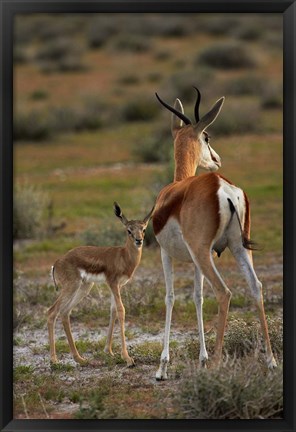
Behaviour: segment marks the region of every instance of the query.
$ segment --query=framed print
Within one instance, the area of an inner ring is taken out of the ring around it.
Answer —
[[[295,431],[295,423],[295,205],[294,145],[295,135],[295,1],[180,1],[38,2],[1,0],[1,351],[1,431],[86,430],[206,430]]]

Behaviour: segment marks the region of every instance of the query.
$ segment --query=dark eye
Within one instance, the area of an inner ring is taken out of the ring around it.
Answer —
[[[143,229],[143,233],[145,234],[146,230],[147,229]]]
[[[130,229],[127,230],[129,235],[133,234],[132,233]]]
[[[207,135],[205,138],[205,141],[208,145],[209,141],[209,137]]]

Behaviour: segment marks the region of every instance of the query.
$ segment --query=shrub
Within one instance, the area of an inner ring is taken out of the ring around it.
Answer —
[[[194,30],[191,25],[191,21],[187,20],[184,20],[184,16],[177,16],[174,14],[167,14],[165,19],[162,17],[156,17],[149,22],[146,26],[146,32],[149,28],[149,36],[152,33],[158,36],[167,37],[184,37],[189,34]]]
[[[252,325],[248,325],[244,320],[240,319],[233,319],[229,321],[227,331],[225,337],[225,351],[230,355],[235,355],[236,357],[240,357],[245,355],[250,352],[255,350],[259,345],[258,330],[258,326],[256,321]]]
[[[199,29],[212,35],[217,36],[227,35],[235,28],[239,25],[239,20],[235,17],[228,16],[224,14],[219,14],[219,16],[209,16],[199,21]]]
[[[153,134],[145,137],[139,140],[134,147],[133,151],[136,157],[141,161],[146,163],[161,162],[165,162],[169,161],[171,152],[173,148],[173,141],[170,132],[168,128],[165,130],[158,130]]]
[[[53,120],[55,127],[55,131],[71,131],[94,130],[100,128],[102,125],[102,120],[100,116],[98,111],[95,106],[96,105],[86,105],[79,108],[63,107],[59,107],[55,108],[52,112]]]
[[[120,84],[127,85],[132,85],[139,84],[140,80],[140,79],[139,75],[130,73],[131,74],[124,75],[120,77],[118,81]]]
[[[14,43],[16,44],[20,43],[22,44],[26,44],[32,41],[36,36],[36,32],[39,26],[37,21],[35,17],[30,19],[29,19],[22,14],[20,14],[15,16],[14,27]]]
[[[129,348],[130,355],[135,358],[137,363],[141,363],[146,365],[149,364],[156,364],[158,361],[162,351],[162,344],[159,342],[149,341],[145,341],[147,342],[133,346],[132,344]]]
[[[125,121],[130,121],[128,122],[137,121],[149,121],[155,118],[159,115],[159,110],[156,103],[155,103],[154,99],[139,96],[139,98],[132,100],[128,102],[122,107],[121,112],[121,118]]]
[[[252,23],[251,19],[250,22],[244,24],[240,26],[239,26],[234,30],[233,35],[239,38],[240,39],[250,41],[255,41],[261,38],[263,34],[264,30],[264,29],[260,23],[256,24]]]
[[[208,84],[212,84],[214,74],[212,70],[207,67],[201,66],[197,64],[197,69],[183,70],[172,75],[169,82],[170,90],[171,95],[175,95],[171,97],[174,98],[179,97],[182,101],[192,101],[196,96],[195,91],[192,86],[197,86],[202,93],[202,87],[207,87]],[[192,112],[193,114],[193,107]]]
[[[14,239],[27,239],[36,237],[40,233],[42,217],[49,201],[45,193],[31,185],[25,184],[23,185],[16,185],[13,202],[13,235]]]
[[[84,103],[79,106],[69,107],[71,106],[58,106],[47,110],[43,109],[38,111],[34,109],[28,112],[24,111],[17,111],[15,115],[14,124],[14,139],[28,141],[28,140],[41,141],[51,138],[55,134],[61,132],[89,130],[95,130],[101,127],[109,121],[110,111],[104,103],[93,98],[87,98]],[[30,97],[36,100],[42,99],[47,97],[47,93],[41,90],[33,93]]]
[[[143,36],[131,34],[121,34],[121,35],[113,39],[113,45],[112,43],[113,49],[114,49],[118,51],[124,51],[136,53],[143,53],[149,51],[151,47],[151,41]]]
[[[267,109],[277,109],[282,108],[283,104],[283,98],[282,87],[278,85],[272,84],[268,84],[270,85],[266,85],[264,90],[261,104],[262,108]]]
[[[63,37],[59,37],[50,41],[39,49],[36,54],[35,59],[39,65],[40,69],[44,72],[52,72],[59,71],[63,72],[74,71],[80,71],[86,68],[82,60],[82,55],[83,51],[81,46],[78,46],[76,40],[68,39]]]
[[[90,48],[95,49],[100,48],[107,43],[110,38],[116,33],[116,27],[113,22],[108,21],[110,20],[104,20],[100,17],[92,20],[87,31],[87,36],[86,34],[88,44]]]
[[[187,375],[179,385],[180,393],[178,400],[186,418],[205,419],[269,419],[282,418],[283,414],[283,375],[282,368],[278,368],[273,371],[268,372],[252,357],[247,357],[240,362],[235,359],[228,359],[221,367],[212,369],[196,369],[193,364],[187,371]]]
[[[212,45],[204,49],[198,56],[195,63],[198,67],[201,64],[215,68],[222,69],[234,69],[247,67],[251,67],[255,66],[256,62],[254,56],[251,55],[249,50],[246,49],[245,45],[237,42],[224,42]]]
[[[38,101],[41,100],[47,99],[48,97],[48,92],[45,90],[40,89],[32,92],[30,96],[30,99]]]
[[[29,61],[29,57],[30,58],[27,50],[23,44],[15,44],[13,48],[13,60],[15,64],[23,64]]]
[[[47,139],[51,136],[53,128],[53,123],[52,119],[48,113],[44,111],[40,111],[34,110],[28,112],[20,110],[15,112],[14,119],[14,124],[13,135],[15,140],[29,140],[38,141]]]
[[[170,14],[166,14],[165,19],[160,14],[126,14],[119,16],[115,22],[115,26],[125,29],[129,29],[129,32],[137,37],[147,36],[150,38],[155,36],[158,37],[182,37],[191,33],[194,29],[195,19],[186,14],[182,15]]]

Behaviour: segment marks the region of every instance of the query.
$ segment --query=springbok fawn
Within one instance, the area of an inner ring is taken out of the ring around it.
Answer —
[[[74,248],[57,260],[52,268],[52,274],[55,285],[60,285],[61,289],[60,295],[48,311],[48,326],[51,363],[57,363],[54,330],[57,317],[60,313],[64,328],[72,354],[76,362],[82,364],[88,362],[79,353],[76,347],[70,327],[70,312],[90,291],[94,283],[100,281],[104,277],[111,290],[111,303],[109,327],[104,351],[113,355],[112,346],[113,329],[117,314],[120,326],[122,347],[121,355],[129,367],[135,363],[128,353],[125,340],[125,309],[121,299],[121,289],[132,277],[140,262],[145,231],[154,209],[142,220],[127,220],[123,214],[119,205],[115,201],[114,206],[115,215],[121,220],[126,229],[127,237],[125,246],[109,247],[83,246]]]
[[[230,249],[248,283],[251,294],[257,304],[263,335],[265,340],[267,365],[271,368],[277,366],[272,352],[264,309],[261,283],[258,279],[253,267],[252,252],[252,243],[250,239],[250,205],[246,194],[228,180],[213,172],[194,176],[198,166],[214,171],[221,167],[220,158],[209,145],[209,136],[205,130],[216,120],[225,99],[219,99],[208,113],[200,119],[199,114],[200,93],[196,88],[198,95],[195,107],[196,124],[193,124],[184,114],[182,103],[177,99],[173,108],[164,102],[156,95],[159,101],[168,109],[173,112],[172,121],[172,132],[174,139],[174,147],[175,165],[174,182],[168,185],[161,190],[156,201],[153,223],[154,232],[160,247],[166,287],[166,316],[164,344],[159,367],[156,373],[156,380],[167,379],[167,367],[169,360],[169,340],[172,311],[174,303],[173,268],[172,258],[194,263],[195,274],[194,279],[194,296],[199,330],[200,350],[199,359],[202,366],[206,366],[208,356],[205,344],[202,308],[203,300],[203,281],[205,276],[214,290],[219,306],[216,341],[214,359],[217,364],[221,358],[223,341],[231,294],[216,268],[212,256],[213,250],[220,256],[226,247]]]

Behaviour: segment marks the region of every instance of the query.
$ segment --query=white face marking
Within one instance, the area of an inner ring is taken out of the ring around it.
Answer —
[[[199,165],[203,168],[212,171],[214,171],[219,170],[217,169],[221,167],[221,160],[219,156],[206,141],[205,137],[203,132],[199,137],[199,141],[201,146],[200,159],[200,161]]]

